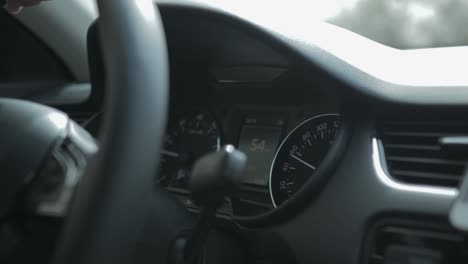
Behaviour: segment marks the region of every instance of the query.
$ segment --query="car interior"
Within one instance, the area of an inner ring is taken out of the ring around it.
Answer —
[[[468,264],[468,75],[464,66],[468,58],[468,42],[442,46],[396,48],[334,24],[294,12],[315,7],[309,3],[289,10],[273,10],[269,2],[251,3],[210,0],[50,0],[27,8],[16,14],[0,9],[0,127],[0,263],[54,263],[283,264]],[[462,25],[455,34],[468,36]],[[368,23],[362,15],[360,25]],[[383,26],[379,32],[388,37]]]

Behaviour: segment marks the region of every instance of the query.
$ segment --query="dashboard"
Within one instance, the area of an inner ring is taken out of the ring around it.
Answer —
[[[256,263],[358,263],[381,264],[394,248],[434,250],[451,259],[467,260],[467,237],[449,224],[447,219],[465,171],[466,154],[446,148],[441,142],[448,137],[468,134],[466,119],[467,76],[463,67],[455,67],[467,59],[467,48],[408,51],[393,50],[329,26],[308,26],[296,21],[283,25],[280,20],[214,8],[195,3],[177,4],[159,0],[168,43],[171,79],[169,118],[159,177],[154,179],[155,188],[164,187],[195,215],[200,208],[191,200],[187,187],[193,163],[205,154],[229,143],[248,155],[248,166],[239,192],[226,200],[217,213],[219,226],[242,237],[251,250]],[[105,105],[104,74],[100,61],[100,52],[95,35],[96,27],[92,26],[88,34],[88,43],[92,89],[86,102],[58,106],[98,137],[101,112]],[[152,112],[143,117],[151,123]]]
[[[336,45],[327,48],[325,38],[313,45],[293,31],[276,36],[276,25],[258,23],[262,26],[206,10],[202,11],[170,5],[161,8],[168,43],[171,79],[169,119],[159,178],[154,183],[165,188],[195,215],[199,210],[187,190],[191,167],[197,158],[229,143],[248,155],[248,165],[239,192],[226,199],[217,212],[218,225],[243,237],[253,252],[255,261],[271,263],[310,263],[311,259],[324,263],[382,263],[393,244],[413,248],[426,248],[420,244],[436,243],[435,248],[451,257],[465,253],[444,251],[444,235],[457,235],[440,216],[448,213],[461,177],[460,160],[454,160],[437,144],[441,135],[458,135],[462,130],[449,130],[459,122],[460,97],[451,97],[461,90],[457,87],[414,86],[412,82],[402,83],[391,82],[362,70],[375,64],[365,57],[382,58],[379,54],[391,54],[359,39],[351,44],[370,48],[353,53]],[[378,68],[377,72],[401,73],[397,70]],[[94,83],[103,83],[92,74],[100,69],[96,69],[90,73]],[[452,185],[444,186],[446,178],[449,171]],[[91,58],[100,57],[96,49],[91,49]],[[433,75],[423,81],[430,84]],[[437,182],[431,177],[442,177]],[[357,56],[368,52],[370,56]],[[439,216],[424,218],[428,214]],[[443,170],[440,175],[433,172]]]
[[[253,251],[255,261],[270,263],[309,263],[313,260],[324,263],[382,263],[393,244],[418,249],[432,243],[438,244],[434,248],[450,256],[464,253],[444,251],[444,234],[457,235],[440,216],[446,215],[455,196],[460,177],[460,167],[452,168],[449,164],[460,165],[460,160],[451,161],[437,144],[439,137],[425,138],[441,128],[427,125],[442,122],[442,132],[452,135],[459,134],[445,129],[454,125],[443,123],[453,119],[456,124],[460,115],[456,113],[462,97],[453,96],[462,88],[453,86],[435,87],[436,74],[417,82],[408,82],[408,70],[390,68],[401,54],[350,36],[348,40],[353,49],[330,44],[318,28],[313,27],[310,34],[301,35],[299,31],[291,30],[284,32],[281,25],[259,21],[251,22],[218,13],[209,9],[193,9],[171,4],[161,4],[161,12],[166,31],[169,52],[171,90],[169,120],[159,179],[155,179],[155,185],[164,187],[195,215],[199,210],[187,190],[191,167],[197,158],[230,143],[248,155],[248,166],[239,192],[226,200],[217,212],[219,226],[240,235]],[[441,186],[429,177],[446,177],[447,170],[453,173],[453,185]],[[373,72],[402,74],[404,82],[394,82]],[[435,166],[439,171],[446,162],[448,169],[438,176],[424,168]],[[94,83],[103,83],[92,72],[101,72],[95,68],[90,73]],[[402,121],[391,126],[395,131],[387,131],[387,122]],[[99,57],[99,52],[91,46],[91,58]],[[378,59],[388,55],[388,66]],[[93,32],[91,28],[90,37],[92,46]]]

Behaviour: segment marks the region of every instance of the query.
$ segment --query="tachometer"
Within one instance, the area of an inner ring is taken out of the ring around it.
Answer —
[[[272,201],[275,207],[280,205],[294,195],[304,184],[308,179],[314,175],[335,139],[338,130],[340,125],[339,115],[335,114],[325,114],[308,119],[295,128],[285,139],[280,146],[274,158],[270,173],[270,178],[269,182]]]
[[[166,136],[164,147],[162,151],[160,181],[163,185],[168,187],[185,188],[190,176],[191,170],[194,163],[200,157],[209,152],[219,150],[220,146],[220,130],[218,124],[213,116],[208,113],[202,112],[196,112],[183,115],[169,124],[169,131]]]

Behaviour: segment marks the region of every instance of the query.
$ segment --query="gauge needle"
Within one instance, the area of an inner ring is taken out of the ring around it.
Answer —
[[[177,153],[165,150],[163,150],[160,152],[164,155],[165,155],[173,157],[179,157],[179,154]]]
[[[318,169],[314,166],[299,158],[294,155],[289,155],[293,158],[297,160],[306,166],[314,170]]]

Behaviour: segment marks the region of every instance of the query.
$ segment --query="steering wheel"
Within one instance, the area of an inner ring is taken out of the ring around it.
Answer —
[[[0,121],[5,129],[1,133],[0,167],[7,176],[2,177],[0,201],[0,219],[4,219],[19,195],[40,184],[48,186],[62,186],[52,195],[33,195],[38,213],[67,213],[64,229],[54,256],[54,263],[142,263],[146,260],[152,263],[167,263],[167,253],[174,235],[193,224],[191,216],[184,207],[161,188],[155,187],[154,181],[166,124],[168,108],[168,56],[162,22],[152,0],[98,0],[101,46],[106,74],[107,96],[105,106],[105,117],[98,151],[92,138],[81,128],[60,111],[34,103],[10,99],[0,99]],[[64,204],[71,196],[70,191],[77,179],[84,157],[95,155],[76,189],[73,200],[68,210],[64,210]],[[47,178],[54,169],[67,171],[66,178]],[[66,162],[76,164],[71,171]],[[51,198],[61,197],[60,204]]]

